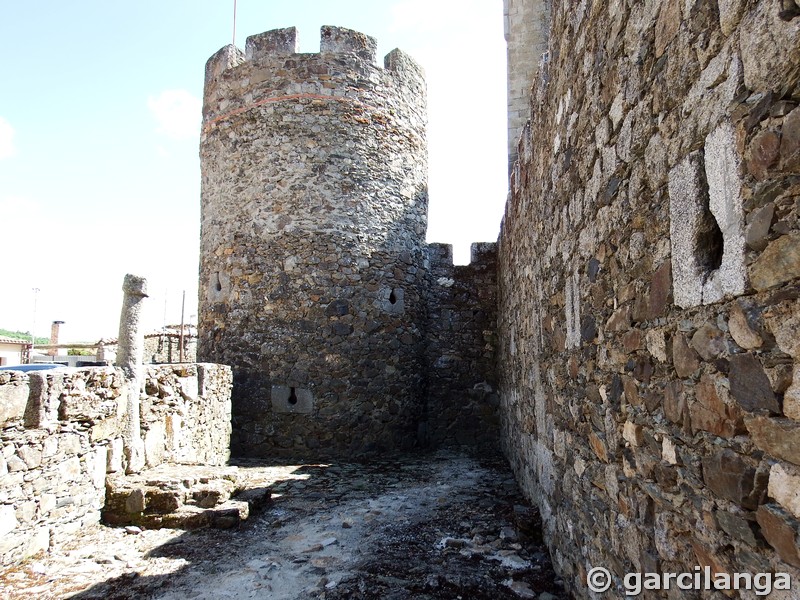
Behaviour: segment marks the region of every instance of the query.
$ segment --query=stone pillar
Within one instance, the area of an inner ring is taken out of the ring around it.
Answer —
[[[59,335],[60,325],[64,323],[64,321],[52,321],[51,327],[50,346],[56,346],[59,341]],[[54,356],[58,355],[58,348],[54,347],[48,351],[49,356]]]
[[[144,334],[141,324],[143,301],[148,296],[146,279],[129,274],[126,274],[123,285],[124,297],[120,320],[116,366],[123,368],[127,381],[127,424],[124,436],[125,443],[126,471],[131,473],[140,471],[144,465],[144,445],[141,438],[140,423],[140,396],[143,383],[142,372]]]

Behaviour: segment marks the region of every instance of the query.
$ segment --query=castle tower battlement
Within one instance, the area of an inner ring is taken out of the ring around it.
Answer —
[[[201,144],[202,204],[199,330],[199,357],[234,367],[234,452],[244,455],[362,453],[413,446],[423,397],[427,200],[426,99],[422,70],[399,49],[387,54],[384,69],[375,64],[376,40],[357,31],[323,26],[319,53],[297,53],[297,31],[291,27],[249,37],[244,51],[226,45],[207,61]]]

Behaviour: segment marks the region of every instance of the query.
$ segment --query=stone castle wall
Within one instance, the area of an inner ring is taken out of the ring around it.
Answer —
[[[197,346],[197,335],[184,335],[182,361],[181,357],[181,345],[179,333],[163,332],[144,336],[144,350],[143,359],[145,363],[155,364],[190,363],[196,362]]]
[[[207,62],[201,154],[202,172],[202,212],[199,339],[200,359],[234,366],[233,453],[245,455],[304,454],[361,454],[415,445],[424,383],[424,236],[427,224],[426,86],[419,66],[397,49],[386,56],[384,69],[375,66],[375,39],[347,29],[323,26],[320,53],[298,54],[295,29],[276,30],[248,38],[245,53],[228,45]]]
[[[105,503],[107,474],[124,472],[127,383],[121,369],[105,367],[23,373],[12,371],[0,371],[0,564],[9,564],[66,541],[85,526],[99,522],[101,509]],[[145,390],[140,409],[146,464],[151,467],[164,463],[224,465],[229,457],[231,370],[227,367],[203,364],[152,367],[145,367]]]
[[[497,345],[497,258],[496,243],[482,243],[472,245],[470,265],[453,265],[452,246],[444,244],[429,244],[430,262],[426,338],[426,438],[430,446],[461,446],[486,449],[499,448],[499,404],[496,355]]]
[[[800,324],[800,22],[796,5],[778,0],[710,2],[667,0],[646,2],[553,2],[547,60],[534,85],[530,125],[523,133],[499,242],[501,400],[505,449],[527,494],[540,506],[555,565],[577,597],[589,597],[585,575],[592,566],[608,567],[619,586],[625,572],[692,572],[697,565],[731,573],[786,572],[800,582],[800,504],[799,328]],[[651,597],[696,597],[676,590]],[[606,597],[624,598],[615,586]]]
[[[517,142],[530,114],[531,84],[541,65],[542,58],[547,49],[547,30],[550,20],[549,16],[550,4],[549,0],[503,0],[504,34],[507,45],[507,91],[508,145],[509,165],[512,166],[517,159]]]

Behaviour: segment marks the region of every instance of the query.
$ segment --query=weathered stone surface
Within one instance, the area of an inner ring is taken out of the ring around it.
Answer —
[[[754,489],[754,481],[756,472],[754,466],[732,450],[723,450],[713,455],[703,459],[703,480],[715,494],[748,508],[755,509],[757,504],[751,496]]]
[[[800,365],[795,364],[792,373],[792,382],[786,390],[783,399],[783,412],[785,416],[796,420],[800,420]]]
[[[794,359],[800,359],[800,304],[795,299],[770,307],[765,314],[765,321],[779,348]]]
[[[766,290],[800,277],[800,233],[790,233],[770,242],[766,248],[758,258],[749,268],[749,277],[754,288],[759,291]]]
[[[785,509],[791,513],[795,518],[800,518],[800,469],[791,465],[780,463],[776,463],[771,466],[769,481],[768,495],[775,500]]]
[[[775,131],[768,130],[761,130],[751,142],[748,152],[747,165],[748,172],[758,180],[762,180],[766,178],[768,170],[777,160],[779,156],[780,142],[780,138]]]
[[[672,267],[671,262],[665,261],[654,273],[651,280],[650,293],[648,305],[648,318],[654,319],[662,316],[672,302]]]
[[[719,2],[553,3],[548,58],[532,88],[528,127],[522,133],[498,246],[500,396],[505,450],[529,496],[539,502],[558,567],[576,597],[590,596],[584,582],[588,565],[608,564],[617,578],[659,560],[652,570],[691,570],[700,562],[743,572],[776,568],[780,558],[753,527],[753,510],[766,498],[768,473],[775,460],[798,464],[797,421],[780,415],[796,415],[790,360],[800,365],[800,319],[795,318],[800,270],[794,256],[800,218],[797,181],[800,169],[797,156],[796,93],[800,79],[799,22],[790,3],[723,0]],[[595,335],[580,337],[580,324],[597,323]],[[716,524],[712,515],[723,510],[730,515]],[[672,280],[673,301],[667,299],[666,280]]]
[[[750,325],[744,310],[739,303],[733,303],[729,317],[728,324],[731,336],[738,345],[747,350],[757,349],[763,345],[763,338]]]
[[[697,353],[690,347],[683,334],[678,333],[674,337],[672,342],[673,362],[678,377],[685,378],[690,376],[699,368],[700,364]]]
[[[751,353],[734,355],[730,357],[730,386],[731,394],[746,411],[754,411],[765,409],[775,413],[781,413],[781,407],[771,387],[770,382],[757,357]]]
[[[796,108],[786,116],[783,124],[780,149],[781,159],[781,165],[784,170],[797,170],[800,166],[800,109]]]
[[[760,92],[773,91],[781,95],[786,88],[797,83],[796,65],[800,63],[800,30],[796,24],[796,19],[785,21],[779,15],[783,9],[781,0],[765,0],[754,5],[743,17],[739,27],[739,44],[744,70],[744,82],[749,90]]]
[[[720,526],[725,532],[733,538],[741,541],[753,547],[758,546],[758,541],[755,534],[754,524],[744,518],[725,511],[718,510],[715,515]]]
[[[674,423],[679,424],[683,423],[687,407],[686,397],[683,386],[680,381],[672,381],[665,387],[663,404],[665,416]]]
[[[725,337],[723,333],[716,327],[712,324],[706,323],[695,332],[691,339],[691,345],[704,360],[710,361],[719,356],[726,350]]]
[[[734,30],[739,23],[744,12],[746,4],[746,0],[718,0],[719,17],[720,27],[723,34],[729,36]]]
[[[769,202],[754,213],[749,218],[745,233],[745,237],[748,247],[754,250],[762,251],[766,248],[768,241],[768,236],[774,219],[775,211],[775,203]]]
[[[642,426],[634,423],[630,421],[626,421],[623,430],[623,438],[634,447],[641,446],[644,441],[643,430]]]
[[[60,544],[79,529],[99,522],[100,510],[106,499],[106,472],[124,473],[126,465],[122,432],[126,425],[126,385],[121,368],[85,368],[55,373],[35,374],[35,414],[26,413],[23,427],[6,427],[0,433],[0,489],[3,495],[0,506],[8,506],[11,511],[0,515],[0,529],[6,527],[0,547],[0,563],[7,565],[42,550],[42,544]],[[149,366],[144,373],[147,393],[142,397],[140,416],[146,435],[147,458],[153,463],[162,461],[225,464],[229,456],[231,370],[217,365],[189,365]],[[130,494],[125,500],[132,510],[144,510],[145,498]],[[0,372],[0,390],[19,382]],[[204,381],[201,394],[198,380],[201,372]]]
[[[745,417],[745,424],[754,442],[758,447],[772,456],[800,466],[800,423],[783,419],[776,419],[760,416],[754,417]]]
[[[690,418],[693,431],[703,430],[721,437],[729,438],[746,431],[741,411],[731,402],[722,399],[730,397],[721,377],[715,377],[705,374],[695,388],[695,400],[689,407]]]
[[[758,507],[756,515],[762,533],[770,545],[776,549],[781,559],[787,563],[796,567],[800,567],[800,551],[798,551],[798,523],[792,519],[783,511],[777,507],[769,505],[763,505]]]
[[[0,424],[5,424],[6,422],[23,418],[24,416],[29,394],[29,387],[26,379],[22,379],[0,386]]]
[[[655,43],[656,57],[662,56],[667,46],[677,33],[681,22],[681,3],[677,0],[668,0],[662,3],[656,24],[655,33]]]

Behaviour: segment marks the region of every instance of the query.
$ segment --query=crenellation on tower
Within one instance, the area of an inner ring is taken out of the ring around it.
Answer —
[[[250,36],[246,39],[245,56],[248,61],[258,60],[264,57],[276,55],[295,54],[299,53],[299,40],[297,31],[295,27],[287,27],[289,28],[277,29]]]
[[[205,77],[206,87],[212,81],[218,77],[225,71],[238,65],[245,61],[245,54],[234,45],[230,44],[223,47],[208,59],[205,70]]]
[[[350,53],[354,54],[362,60],[372,64],[376,62],[377,48],[377,41],[375,38],[356,31],[345,28],[332,26],[323,26],[321,29],[321,36],[320,53],[327,53],[341,54]]]

